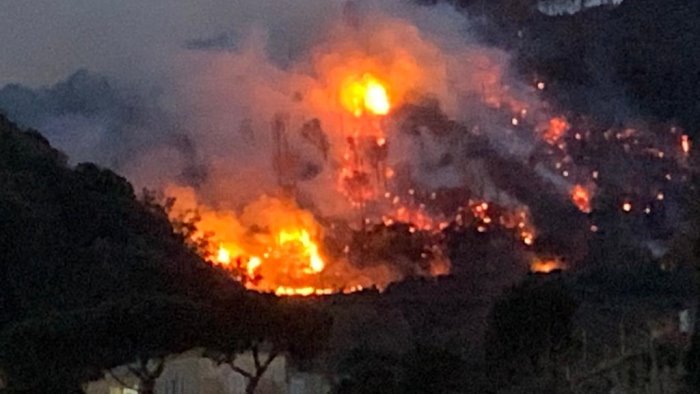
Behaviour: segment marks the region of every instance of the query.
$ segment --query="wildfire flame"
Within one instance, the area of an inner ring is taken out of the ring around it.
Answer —
[[[247,288],[282,295],[301,295],[324,294],[341,291],[355,291],[372,286],[383,287],[392,281],[401,279],[401,274],[381,267],[368,274],[368,268],[357,268],[340,256],[333,256],[327,260],[322,255],[321,226],[311,213],[298,207],[294,201],[293,193],[287,193],[287,200],[263,197],[247,206],[242,214],[208,207],[191,196],[180,196],[187,191],[174,187],[167,193],[190,207],[199,207],[198,218],[202,233],[190,237],[193,244],[198,244],[197,238],[203,238],[205,232],[210,234],[209,242],[217,245],[216,250],[201,251],[213,262],[231,270]],[[385,194],[387,180],[394,171],[386,164],[389,142],[378,118],[387,115],[392,108],[391,85],[370,72],[353,70],[343,67],[329,70],[331,84],[327,86],[329,92],[338,91],[336,107],[329,103],[316,109],[322,113],[330,113],[339,108],[343,111],[337,114],[345,121],[338,129],[346,131],[345,144],[337,173],[341,190],[352,207],[361,208],[369,201]],[[439,231],[437,222],[422,213],[414,213],[396,206],[400,221],[411,222],[411,231]],[[281,117],[276,126],[277,158],[290,159],[285,151],[288,140]],[[437,275],[449,272],[449,262],[440,261],[430,265],[428,273]],[[397,88],[395,99],[400,101],[401,89]],[[314,137],[309,130],[307,138]],[[335,150],[329,154],[340,153]],[[363,217],[365,223],[370,219]]]
[[[355,117],[359,117],[367,113],[378,115],[387,115],[391,108],[389,97],[384,83],[369,73],[364,73],[361,78],[353,77],[348,78],[343,85],[340,96],[340,101],[344,108],[351,112]]]
[[[530,267],[530,271],[534,273],[538,273],[547,274],[552,272],[556,270],[560,270],[565,268],[563,264],[557,259],[537,259],[533,261]]]
[[[230,255],[230,251],[221,245],[218,250],[216,260],[221,264],[226,265],[230,264],[231,260]]]
[[[241,213],[220,209],[212,209],[196,199],[192,188],[171,186],[167,190],[167,194],[176,198],[171,214],[174,222],[194,215],[188,215],[193,206],[197,208],[196,232],[188,235],[189,240],[200,253],[214,263],[232,271],[247,288],[284,294],[317,294],[317,291],[307,292],[309,287],[325,292],[320,276],[328,268],[321,251],[321,228],[312,215],[285,198],[262,196],[247,206]]]
[[[500,55],[491,51],[444,56],[439,45],[425,38],[411,25],[393,18],[369,27],[360,34],[372,36],[371,45],[354,30],[341,25],[329,33],[327,42],[322,42],[310,50],[309,64],[289,72],[280,72],[274,83],[253,79],[255,86],[249,86],[251,111],[255,122],[246,118],[241,125],[241,133],[250,144],[242,147],[255,151],[256,158],[270,155],[274,174],[256,195],[256,189],[234,202],[225,185],[238,185],[229,176],[228,169],[209,181],[225,194],[166,189],[166,194],[176,198],[175,215],[187,209],[198,209],[197,234],[187,234],[190,241],[206,259],[227,269],[249,289],[285,295],[308,295],[361,290],[372,286],[383,287],[404,277],[409,272],[392,264],[395,254],[364,256],[366,244],[360,245],[356,238],[385,247],[393,242],[393,230],[421,242],[420,251],[408,255],[416,265],[415,274],[438,275],[449,273],[449,260],[442,249],[442,232],[454,222],[485,232],[497,229],[509,229],[527,248],[535,243],[536,232],[526,207],[513,209],[483,201],[462,201],[457,215],[427,205],[427,196],[418,197],[413,185],[405,189],[399,185],[406,176],[393,154],[401,151],[402,143],[395,128],[388,127],[387,115],[413,100],[415,94],[440,97],[440,109],[451,116],[457,113],[460,100],[451,93],[455,83],[460,84],[458,90],[478,95],[487,107],[513,111],[517,123],[529,124],[528,103],[504,88]],[[545,128],[555,143],[570,128],[564,118],[554,118]],[[457,83],[446,76],[447,63],[472,65],[471,73],[460,72]],[[255,73],[243,57],[234,57],[232,64],[239,67],[236,74]],[[270,120],[273,133],[257,132],[261,120]],[[227,101],[211,94],[216,105],[228,105]],[[341,221],[340,230],[331,227]]]
[[[256,272],[258,268],[262,265],[262,261],[259,257],[255,256],[254,256],[249,259],[247,266],[247,272],[250,277],[255,277]]]
[[[293,254],[295,251],[308,259],[308,267],[304,272],[311,273],[318,273],[324,270],[325,264],[319,253],[317,244],[313,242],[310,235],[306,229],[294,229],[289,231],[285,230],[281,231],[278,236],[279,245]]]
[[[255,256],[245,256],[244,252],[236,256],[237,260],[242,262],[245,259],[244,267],[249,277],[254,278],[258,270],[266,260],[273,258],[284,258],[288,260],[299,260],[304,266],[301,270],[307,274],[314,274],[322,272],[325,267],[325,263],[319,252],[319,247],[306,229],[297,229],[282,230],[276,235],[277,243],[277,247],[273,249],[269,248],[267,252],[263,254],[263,257]],[[231,262],[232,251],[224,246],[219,246],[215,259],[216,262],[224,266],[229,266]]]
[[[208,157],[206,179],[190,183],[202,187],[188,199],[187,190],[165,192],[178,200],[174,215],[197,208],[197,233],[183,233],[203,257],[229,271],[249,289],[281,295],[308,295],[355,291],[374,286],[381,288],[408,275],[442,275],[450,272],[449,255],[443,248],[461,231],[486,242],[506,234],[528,255],[549,246],[547,239],[535,248],[539,233],[519,192],[511,195],[496,176],[483,176],[494,164],[484,156],[492,149],[507,148],[502,157],[528,158],[529,169],[544,178],[562,176],[551,183],[564,204],[568,198],[582,212],[591,213],[594,194],[606,192],[604,183],[616,180],[591,149],[614,146],[620,154],[643,150],[664,167],[665,184],[654,184],[648,197],[634,185],[620,185],[621,190],[629,189],[618,201],[623,212],[653,212],[649,200],[655,198],[654,208],[663,201],[667,183],[682,176],[669,168],[671,158],[687,165],[693,140],[674,127],[663,146],[648,141],[643,129],[613,127],[601,134],[580,116],[556,116],[549,105],[506,83],[507,54],[478,47],[449,49],[409,22],[375,15],[360,28],[338,24],[316,43],[285,68],[263,63],[265,51],[235,51],[216,58],[218,68],[206,70],[191,91],[205,92],[193,102],[202,108],[223,108],[222,115],[211,127],[218,131],[212,148],[201,149],[201,157]],[[547,273],[564,267],[562,261],[578,261],[567,254],[566,259],[538,258],[531,263],[531,271]],[[209,134],[210,122],[193,121],[194,128]],[[531,94],[546,89],[546,82],[537,80]],[[586,222],[592,232],[608,230],[602,225]],[[442,201],[435,196],[444,188],[450,190]],[[515,126],[502,128],[499,119]],[[634,207],[624,196],[634,196]],[[228,132],[239,123],[239,132]],[[474,122],[462,122],[476,114]],[[490,122],[497,127],[481,127]]]

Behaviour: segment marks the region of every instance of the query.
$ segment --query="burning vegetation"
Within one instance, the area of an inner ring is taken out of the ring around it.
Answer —
[[[583,116],[559,113],[541,97],[547,81],[536,80],[530,85],[511,80],[506,74],[508,59],[503,52],[469,43],[449,43],[420,29],[411,19],[391,17],[379,10],[367,14],[352,8],[300,57],[283,67],[270,62],[253,37],[248,45],[230,53],[215,55],[194,81],[202,95],[187,100],[195,108],[214,108],[206,126],[218,137],[203,140],[200,170],[166,183],[165,194],[176,199],[169,212],[196,250],[208,260],[227,269],[249,289],[285,295],[305,295],[355,291],[370,287],[385,288],[389,283],[413,276],[448,275],[451,265],[445,246],[446,233],[464,227],[483,234],[496,230],[512,234],[537,273],[567,268],[555,261],[564,257],[573,265],[585,256],[575,245],[606,229],[595,211],[610,207],[597,196],[615,194],[620,214],[635,215],[637,207],[649,217],[663,210],[664,195],[675,193],[684,176],[684,162],[692,147],[688,136],[675,127],[668,133],[652,132],[653,125],[603,126]],[[645,173],[629,163],[641,160],[650,161]],[[196,119],[188,127],[204,129]],[[554,259],[541,260],[537,255],[555,255]],[[236,81],[236,89],[222,82]]]
[[[367,70],[359,69],[341,77],[346,70],[330,68],[328,79],[341,82],[340,88],[331,85],[324,94],[330,96],[323,116],[331,112],[341,120],[331,126],[335,135],[329,137],[318,118],[303,123],[299,132],[300,142],[312,145],[325,163],[330,161],[337,180],[331,193],[339,193],[347,201],[350,217],[332,218],[317,215],[298,205],[299,193],[297,183],[304,178],[294,171],[302,159],[290,144],[290,118],[282,114],[276,115],[272,123],[273,150],[270,154],[278,185],[274,196],[263,194],[237,212],[209,207],[198,200],[193,188],[171,185],[165,192],[175,198],[172,210],[175,223],[192,223],[188,237],[195,248],[209,260],[229,270],[248,288],[280,295],[307,295],[359,290],[372,286],[382,288],[391,282],[409,275],[441,275],[449,272],[449,263],[443,255],[437,233],[443,228],[425,210],[425,205],[414,206],[400,202],[400,196],[393,197],[389,183],[395,171],[387,164],[389,147],[383,119],[400,100],[401,96],[390,96],[389,92],[400,92],[401,88],[393,88]],[[361,58],[359,64],[372,61]]]
[[[622,99],[628,94],[673,105],[661,91],[684,91],[654,58],[632,28],[619,38],[620,20],[639,20],[636,5],[609,18],[615,29],[601,29],[602,13],[581,24],[572,19],[519,21],[501,35],[515,39],[516,68],[506,53],[471,40],[465,17],[443,2],[424,8],[402,1],[309,2],[320,14],[304,12],[304,2],[288,7],[261,6],[261,17],[281,9],[285,20],[229,32],[188,42],[167,65],[174,73],[153,84],[164,90],[140,101],[112,96],[106,78],[92,84],[85,71],[54,87],[33,91],[12,87],[0,90],[0,103],[37,106],[51,141],[78,127],[61,142],[75,151],[94,150],[95,124],[108,123],[108,158],[99,162],[124,174],[138,186],[157,187],[163,196],[145,191],[141,201],[125,178],[87,163],[82,155],[65,157],[34,131],[21,132],[0,114],[0,167],[4,180],[0,245],[6,272],[0,371],[8,390],[75,392],[102,373],[109,384],[138,378],[138,390],[151,393],[160,382],[183,379],[181,357],[193,357],[192,369],[220,387],[244,381],[247,393],[263,387],[306,387],[309,391],[368,392],[380,387],[393,392],[518,392],[527,388],[595,392],[662,387],[686,371],[679,362],[700,352],[688,351],[696,294],[692,281],[695,212],[685,202],[697,189],[693,122],[679,119],[687,129],[655,122],[672,116],[646,118]],[[661,69],[650,89],[626,89],[618,96],[608,84],[631,72],[638,87],[640,69]],[[662,63],[689,57],[669,45],[670,29],[664,28]],[[558,49],[583,25],[606,34],[583,31],[572,51]],[[623,43],[617,50],[599,49],[587,40],[594,36]],[[615,70],[590,59],[603,54],[625,63]],[[486,6],[509,18],[513,10]],[[647,4],[648,15],[656,21],[657,10]]]

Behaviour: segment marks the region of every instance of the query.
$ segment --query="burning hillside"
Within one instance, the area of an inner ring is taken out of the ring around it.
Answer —
[[[329,29],[326,39],[311,48],[307,59],[286,69],[267,70],[275,81],[244,80],[236,89],[246,91],[244,113],[235,121],[240,127],[226,132],[236,134],[238,150],[255,151],[255,163],[242,163],[222,157],[214,158],[206,184],[194,186],[170,184],[165,193],[176,198],[173,213],[176,219],[196,212],[198,232],[190,235],[208,259],[228,268],[250,288],[282,294],[305,294],[355,290],[370,286],[383,287],[406,276],[447,274],[450,266],[443,249],[441,232],[452,222],[463,222],[468,211],[480,233],[495,225],[510,228],[529,246],[534,242],[535,232],[527,218],[527,209],[516,203],[504,204],[498,216],[492,216],[483,196],[462,188],[468,182],[451,161],[460,159],[459,147],[470,132],[447,116],[458,111],[460,95],[472,94],[474,102],[485,107],[506,108],[520,114],[526,111],[524,101],[511,94],[502,79],[502,53],[464,46],[454,51],[447,50],[408,21],[379,12],[365,15],[351,5],[344,9],[343,23]],[[273,67],[252,50],[228,55],[220,61],[239,75],[255,75],[251,68],[262,64]],[[233,175],[246,189],[247,199],[224,195],[221,188],[238,186],[230,180],[216,184],[220,169]],[[450,209],[441,209],[437,202],[440,190],[463,189],[450,199]],[[462,80],[452,81],[461,66],[469,70]],[[216,161],[237,163],[229,169],[219,168]],[[248,201],[237,207],[235,202]]]
[[[620,223],[638,230],[633,237],[640,245],[656,237],[666,237],[678,219],[677,203],[693,147],[689,135],[679,128],[629,119],[607,121],[547,102],[545,92],[557,83],[537,77],[512,77],[509,54],[472,40],[467,18],[446,5],[420,7],[399,2],[367,2],[329,2],[317,19],[292,22],[308,27],[304,33],[275,25],[247,26],[234,33],[235,45],[199,39],[178,50],[168,67],[174,70],[162,83],[163,93],[152,100],[148,95],[138,101],[103,92],[110,88],[106,80],[92,81],[85,72],[35,96],[39,106],[66,101],[101,103],[82,117],[62,107],[51,108],[40,127],[60,147],[82,160],[102,157],[102,164],[118,169],[137,185],[158,189],[175,200],[170,210],[172,221],[204,258],[227,269],[250,289],[281,294],[308,294],[350,291],[373,286],[381,288],[408,277],[445,275],[464,261],[450,261],[449,242],[466,233],[487,245],[492,237],[506,237],[513,241],[513,250],[537,272],[545,261],[567,261],[556,265],[574,268],[587,258],[589,241],[617,231]],[[31,92],[7,90],[11,103],[26,102]],[[117,123],[117,137],[101,138]],[[100,138],[82,131],[98,127]]]
[[[185,102],[202,113],[187,126],[199,131],[208,128],[210,135],[198,133],[201,169],[188,176],[167,179],[166,194],[176,199],[172,212],[175,221],[196,223],[196,230],[187,234],[203,256],[228,269],[250,289],[289,295],[326,294],[375,286],[380,288],[409,276],[431,276],[449,273],[450,265],[444,245],[444,231],[456,226],[483,233],[496,228],[509,232],[520,244],[521,252],[530,256],[535,271],[542,271],[540,254],[559,256],[575,262],[586,253],[577,246],[602,226],[595,222],[595,197],[601,187],[617,190],[621,212],[628,213],[641,202],[650,216],[651,202],[664,193],[665,186],[649,181],[635,183],[637,172],[617,173],[608,156],[620,147],[620,160],[639,160],[650,154],[668,183],[679,170],[691,146],[687,136],[673,128],[674,141],[641,128],[613,127],[599,131],[585,117],[559,115],[537,94],[547,86],[543,80],[524,85],[507,79],[507,56],[500,51],[464,42],[450,42],[415,23],[415,15],[395,18],[379,7],[364,11],[350,2],[338,16],[341,23],[329,23],[322,38],[284,68],[268,60],[255,34],[241,49],[228,53],[188,54],[183,61],[198,73]],[[578,212],[564,208],[552,217],[551,204],[578,208]],[[547,239],[543,247],[536,244],[540,233]]]
[[[394,107],[399,105],[424,77],[414,58],[407,54],[394,54],[393,64],[386,65],[379,59],[347,48],[345,52],[322,53],[318,85],[308,92],[308,103],[304,101],[303,93],[296,91],[290,99],[298,103],[298,112],[307,112],[311,120],[294,122],[290,113],[278,112],[272,117],[269,136],[262,136],[269,150],[259,152],[271,161],[261,171],[273,170],[276,186],[270,194],[263,191],[239,211],[212,208],[197,200],[195,189],[172,185],[165,192],[176,198],[173,219],[186,221],[189,213],[196,215],[197,231],[189,235],[205,257],[227,268],[250,288],[287,295],[323,294],[341,291],[353,291],[371,286],[382,287],[407,275],[437,275],[449,272],[449,263],[443,255],[436,232],[441,229],[436,220],[426,213],[424,204],[406,205],[393,192],[391,181],[396,172],[389,163],[389,138],[386,118]],[[318,184],[315,191],[322,198],[342,199],[333,203],[341,210],[327,217],[315,207],[314,197],[302,208],[305,182]],[[259,139],[249,122],[244,122],[245,129],[239,130],[255,141]],[[345,25],[338,36],[358,33]],[[342,40],[338,46],[359,44]],[[392,31],[381,30],[381,34],[391,35]]]

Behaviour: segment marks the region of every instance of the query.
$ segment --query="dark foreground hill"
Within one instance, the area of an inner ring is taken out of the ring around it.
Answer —
[[[183,238],[174,231],[163,208],[153,201],[137,199],[132,186],[121,176],[88,163],[70,167],[64,154],[56,150],[36,131],[21,129],[0,115],[0,391],[29,393],[50,392],[79,392],[82,383],[102,376],[107,370],[125,363],[162,361],[165,357],[194,347],[219,345],[236,351],[249,345],[251,338],[268,338],[274,323],[270,318],[281,313],[267,314],[269,303],[247,292],[227,275],[204,261],[186,245]]]
[[[73,168],[67,167],[65,155],[55,149],[36,131],[22,131],[6,119],[0,118],[0,233],[0,324],[34,314],[96,306],[103,302],[133,295],[154,293],[185,296],[196,299],[204,299],[217,287],[238,288],[236,284],[210,266],[186,247],[181,237],[174,232],[164,211],[158,205],[138,200],[131,185],[122,177],[91,164],[80,164]]]

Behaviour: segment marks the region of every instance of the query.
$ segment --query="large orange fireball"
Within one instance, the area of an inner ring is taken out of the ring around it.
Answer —
[[[346,79],[341,89],[340,96],[340,101],[344,108],[351,112],[354,116],[359,117],[367,113],[378,115],[385,115],[389,113],[391,107],[388,93],[384,83],[369,73],[365,73],[360,77],[351,77]]]

